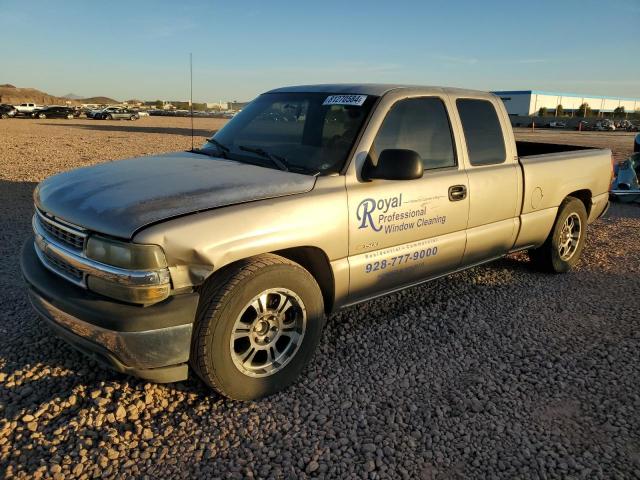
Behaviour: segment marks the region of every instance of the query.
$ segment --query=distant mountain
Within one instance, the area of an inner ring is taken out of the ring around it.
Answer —
[[[18,104],[26,102],[32,102],[41,105],[54,105],[77,104],[77,101],[51,95],[33,88],[19,88],[9,84],[0,85],[0,103],[13,104]]]
[[[13,104],[18,104],[28,102],[36,103],[40,105],[78,105],[83,103],[98,104],[116,104],[120,102],[108,97],[100,96],[85,98],[71,93],[61,97],[52,95],[33,88],[19,88],[9,84],[2,84],[0,87],[0,103]]]
[[[100,96],[95,96],[97,97],[93,97],[85,98],[81,99],[82,103],[108,104],[115,104],[120,103],[119,101],[112,99],[108,97]]]

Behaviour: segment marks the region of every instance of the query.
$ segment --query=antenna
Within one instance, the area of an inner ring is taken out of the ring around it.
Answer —
[[[190,53],[190,106],[191,128],[191,151],[195,150],[194,149],[194,128],[193,105],[193,72],[192,53]]]

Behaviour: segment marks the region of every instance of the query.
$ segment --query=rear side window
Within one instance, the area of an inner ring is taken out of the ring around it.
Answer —
[[[471,165],[478,166],[504,163],[506,156],[503,134],[496,111],[492,103],[488,101],[475,99],[458,99],[456,103],[461,120]]]
[[[399,101],[391,108],[377,134],[370,154],[375,164],[379,155],[384,149],[406,149],[416,151],[421,157],[424,169],[431,169],[455,166],[456,161],[450,125],[445,105],[439,98],[427,97],[407,99]]]

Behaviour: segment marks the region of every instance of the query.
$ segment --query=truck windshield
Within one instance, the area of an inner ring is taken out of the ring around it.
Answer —
[[[235,116],[202,147],[202,153],[217,154],[241,162],[254,163],[278,169],[278,160],[290,170],[327,175],[340,171],[377,97],[366,95],[345,95],[333,93],[291,93],[262,94]]]

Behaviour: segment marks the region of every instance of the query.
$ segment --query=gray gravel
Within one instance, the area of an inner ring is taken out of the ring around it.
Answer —
[[[593,225],[581,265],[569,275],[551,276],[531,271],[523,254],[361,305],[330,317],[317,357],[299,382],[285,392],[256,403],[239,403],[218,398],[195,379],[175,385],[154,385],[102,369],[50,334],[28,307],[16,260],[21,243],[29,233],[32,182],[15,179],[0,182],[0,469],[6,477],[70,477],[171,478],[215,477],[230,478],[510,478],[640,478],[640,329],[637,322],[640,303],[640,206],[614,206],[609,217]]]

